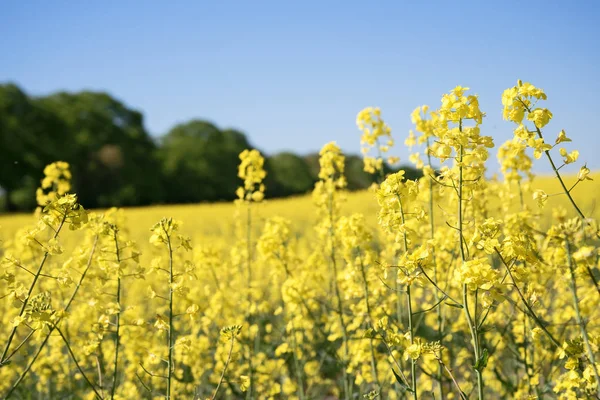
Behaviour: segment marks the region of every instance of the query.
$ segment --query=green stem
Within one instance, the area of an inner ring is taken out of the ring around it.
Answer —
[[[529,369],[528,358],[528,351],[531,347],[532,359],[531,363],[533,366],[533,356],[535,353],[535,343],[533,342],[530,344],[527,338],[527,313],[523,310],[523,341],[524,369],[526,374],[528,378],[528,382],[531,393],[532,387],[531,383],[532,377],[532,373]],[[519,193],[521,211],[525,211],[525,205],[522,184],[520,178],[517,182]],[[523,267],[527,269],[527,263],[523,261]]]
[[[407,301],[408,315],[408,321],[410,337],[411,346],[414,342],[414,334],[412,313],[411,290],[411,286],[409,283],[406,290]],[[416,373],[416,360],[411,357],[411,387],[413,396],[413,400],[417,400],[418,396],[417,394]]]
[[[303,378],[303,374],[302,367],[298,355],[298,346],[296,336],[296,329],[292,319],[290,322],[292,326],[292,346],[294,365],[298,382],[298,392],[300,400],[304,400],[305,398]]]
[[[329,214],[329,236],[331,248],[330,251],[330,259],[332,264],[334,291],[337,301],[337,312],[339,316],[343,342],[344,356],[342,361],[343,365],[344,395],[346,400],[350,400],[351,396],[351,384],[346,370],[349,353],[348,336],[346,324],[343,317],[343,303],[338,282],[338,275],[335,248],[334,218],[333,205],[333,194],[330,193],[329,198],[328,212]]]
[[[224,379],[224,377],[230,363],[233,350],[235,341],[235,336],[232,332],[230,346],[226,362],[225,363],[223,370],[218,383],[215,389],[215,391],[212,397],[212,400],[215,400],[220,388],[222,383]]]
[[[174,336],[173,317],[173,269],[173,251],[171,242],[171,238],[167,233],[167,243],[169,255],[169,319],[168,342],[168,360],[167,383],[167,394],[166,399],[169,400],[171,399],[172,382],[173,364],[173,340]]]
[[[247,319],[250,326],[252,326],[252,317],[251,313],[252,303],[252,261],[251,230],[252,223],[251,212],[251,203],[248,201],[247,206],[246,233],[246,246],[247,253],[246,257],[247,287],[247,292],[248,310]],[[254,369],[253,365],[254,347],[257,347],[255,342],[253,347],[249,345],[250,351],[249,349],[250,354],[248,359],[249,377],[250,383],[246,395],[246,399],[249,400],[253,398],[254,384]]]
[[[370,303],[369,298],[369,290],[367,278],[365,268],[362,257],[359,255],[360,259],[361,271],[362,275],[364,294],[365,292],[365,301],[366,305],[368,322],[372,329],[374,329],[372,321],[372,316]],[[375,382],[379,390],[381,393],[381,386],[378,375],[377,366],[374,349],[374,340],[371,336],[370,341],[370,351],[371,365],[374,376]],[[382,395],[380,392],[380,397]]]
[[[429,181],[429,211],[430,233],[430,238],[433,242],[435,235],[434,210],[434,198],[433,194],[434,180],[430,176]],[[443,322],[442,307],[438,307],[436,311],[437,313],[437,322],[438,340],[442,343],[443,333]],[[439,391],[440,399],[444,399],[444,389],[442,380],[443,376],[444,366],[443,361],[438,364],[438,373]],[[432,251],[432,257],[434,269],[434,280],[429,279],[437,288],[438,274],[436,256],[434,248]],[[431,155],[429,150],[430,146],[430,142],[429,137],[426,138],[427,144],[426,153],[429,167],[432,168]],[[438,291],[435,294],[437,302],[441,300]],[[428,278],[426,274],[424,275]]]
[[[420,270],[423,276],[437,289],[436,294],[436,298],[438,302],[442,302],[442,298],[441,300],[437,291],[441,292],[444,296],[446,298],[454,303],[457,307],[462,308],[462,303],[456,300],[445,291],[438,286],[435,281],[430,278],[426,272],[422,267],[419,267]]]
[[[575,272],[573,262],[571,250],[569,241],[566,238],[565,243],[565,247],[570,275],[570,287],[573,299],[574,308],[576,313],[576,317],[584,343],[585,343],[588,360],[594,372],[597,384],[600,380],[600,377],[596,366],[595,357],[589,341],[588,333],[580,311]],[[600,398],[600,383],[597,386],[597,393]]]
[[[466,284],[463,284],[463,307],[471,335],[474,350],[475,362],[478,366],[475,370],[477,379],[478,399],[483,400],[483,380],[479,364],[480,356],[480,349],[478,333],[478,328],[475,324],[470,312],[468,302],[468,288]],[[462,205],[463,197],[463,164],[462,166],[464,151],[462,144],[459,149],[459,173],[458,196],[458,222],[459,244],[460,251],[462,262],[466,262],[466,258],[463,240],[463,209]],[[462,133],[462,120],[459,123],[459,129]]]
[[[460,387],[453,374],[451,370],[446,366],[441,358],[441,354],[439,357],[438,355],[434,353],[434,356],[438,362],[439,365],[447,372],[456,388],[459,394],[461,400],[468,400],[467,396],[464,393]]]
[[[99,399],[103,399],[103,397],[99,394],[97,390],[90,380],[88,378],[79,364],[66,338],[63,334],[61,330],[57,327],[56,329],[63,340],[70,355],[80,373],[89,386],[94,392],[97,398]]]
[[[53,326],[48,334],[47,334],[35,353],[31,358],[28,364],[25,369],[6,394],[4,398],[8,399],[20,384],[31,369],[34,364],[45,346],[55,328]]]
[[[496,248],[494,249],[500,260],[505,267],[510,278],[522,302],[528,311],[529,316],[533,319],[537,326],[543,331],[557,349],[561,347],[560,342],[551,334],[543,323],[533,310],[526,300],[524,296],[520,290],[512,273],[509,266],[503,257],[500,251]]]
[[[520,203],[521,209],[521,211],[525,211],[525,205],[522,186],[520,180],[517,181],[518,186]]]
[[[409,282],[406,289],[407,305],[407,310],[408,324],[410,336],[410,340],[411,346],[414,342],[413,317],[411,295],[411,286]],[[411,358],[411,387],[413,396],[413,400],[417,400],[418,396],[417,394],[416,379],[416,360]],[[400,211],[402,226],[406,223],[401,196],[396,192],[396,196],[399,203],[399,211]],[[403,237],[404,247],[405,253],[408,253],[408,240],[406,230],[404,230]]]
[[[114,400],[114,397],[117,385],[118,371],[118,362],[120,342],[120,330],[121,302],[121,292],[120,263],[121,263],[120,250],[118,240],[118,228],[114,226],[113,230],[116,254],[117,261],[118,265],[117,276],[117,293],[116,300],[119,307],[119,312],[116,317],[115,346],[114,369],[113,375],[113,379],[110,398]]]
[[[292,350],[294,365],[295,370],[298,382],[298,394],[300,400],[304,400],[305,398],[303,377],[303,373],[302,369],[298,355],[298,346],[296,336],[296,329],[294,323],[293,317],[289,320],[292,328]],[[288,330],[287,329],[287,324],[285,322],[288,318],[285,301],[283,299],[283,293],[281,298],[284,321],[284,331]],[[291,278],[291,274],[285,261],[280,259],[284,269],[286,276],[286,280]]]
[[[544,152],[562,188],[564,192],[567,196],[570,202],[580,217],[581,217],[585,222],[586,218],[574,200],[570,193],[570,190],[568,190],[560,173],[553,160],[549,150],[545,150]],[[534,122],[534,124],[538,137],[543,140],[544,139],[540,128]],[[528,113],[531,113],[531,109],[527,106],[525,102],[519,98],[519,100],[524,106]]]

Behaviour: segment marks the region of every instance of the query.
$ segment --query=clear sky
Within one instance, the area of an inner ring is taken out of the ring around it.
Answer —
[[[574,141],[568,149],[580,149],[580,161],[600,170],[600,134],[598,128],[600,81],[600,1],[479,1],[475,2],[447,1],[228,1],[50,1],[35,0],[0,2],[0,82],[13,82],[34,96],[61,90],[76,91],[86,89],[106,91],[144,114],[146,126],[153,135],[165,134],[174,124],[194,118],[208,119],[221,127],[233,127],[246,132],[252,143],[268,153],[289,149],[301,153],[318,150],[324,143],[334,140],[347,152],[359,152],[359,133],[355,125],[355,114],[366,105],[380,106],[400,145],[411,127],[410,112],[421,103],[438,107],[441,95],[457,85],[468,86],[480,96],[481,109],[489,114],[481,129],[500,144],[512,136],[512,125],[501,118],[501,92],[520,78],[546,90],[550,100],[545,103],[555,116],[546,133],[553,138],[563,128]],[[537,161],[538,171],[548,171],[545,160]],[[401,149],[396,152],[407,162],[408,151]],[[498,169],[495,157],[489,165],[491,170]]]

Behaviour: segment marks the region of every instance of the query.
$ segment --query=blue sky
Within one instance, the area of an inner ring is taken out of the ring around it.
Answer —
[[[512,136],[512,125],[501,118],[501,92],[521,78],[545,89],[549,97],[546,105],[556,116],[546,131],[552,138],[563,128],[574,141],[568,149],[580,149],[580,161],[600,170],[600,135],[597,128],[600,54],[600,2],[506,1],[453,2],[255,1],[120,1],[86,2],[33,0],[0,2],[0,82],[15,82],[33,96],[60,90],[76,91],[86,89],[107,91],[131,107],[143,111],[148,130],[157,137],[177,123],[194,118],[208,119],[221,127],[234,127],[246,132],[252,143],[270,154],[284,149],[304,153],[317,150],[326,142],[334,140],[347,152],[359,152],[359,133],[355,126],[355,114],[366,105],[380,106],[400,145],[411,127],[410,112],[417,106],[425,103],[437,108],[441,95],[457,85],[468,86],[480,96],[481,107],[488,115],[481,130],[494,138],[497,146]],[[536,171],[548,171],[545,160],[538,160]],[[408,151],[399,149],[395,151],[407,162]],[[488,166],[497,171],[495,155]]]

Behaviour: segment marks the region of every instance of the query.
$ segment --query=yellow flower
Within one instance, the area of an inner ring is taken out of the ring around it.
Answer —
[[[467,285],[470,291],[480,290],[489,291],[495,295],[499,294],[500,279],[499,272],[491,267],[487,258],[479,258],[469,261],[465,261],[457,271],[457,277],[459,281]]]
[[[544,140],[540,138],[536,139],[532,139],[534,138],[528,140],[528,146],[534,149],[534,156],[537,160],[541,157],[542,153],[551,149],[552,149],[552,146],[544,142]]]
[[[544,109],[538,108],[531,111],[528,115],[528,120],[533,121],[538,128],[542,128],[549,123],[553,116],[553,115],[548,109],[542,108]]]
[[[160,315],[157,314],[156,316],[156,320],[154,324],[154,327],[158,329],[160,331],[165,331],[169,330],[169,325],[165,318],[164,318]]]
[[[578,173],[577,177],[579,181],[589,180],[593,180],[590,176],[589,178],[590,170],[586,165],[585,165],[581,167],[579,172]]]
[[[319,162],[320,166],[319,179],[325,180],[332,179],[337,175],[343,175],[345,166],[345,158],[339,146],[334,142],[329,142],[321,148],[319,155],[320,155]]]
[[[579,155],[579,151],[575,150],[570,153],[567,152],[565,148],[560,148],[559,152],[564,159],[565,160],[563,160],[565,164],[569,164],[574,162],[578,159]]]
[[[71,188],[70,182],[72,178],[68,163],[62,161],[58,161],[48,165],[44,169],[44,177],[41,183],[41,187],[37,190],[36,194],[38,205],[44,206],[60,197],[64,196]]]
[[[183,351],[184,352],[188,352],[190,349],[192,344],[192,340],[188,337],[181,337],[176,340],[175,346],[180,347]]]
[[[420,357],[422,348],[420,342],[416,342],[406,348],[406,358],[410,358],[414,360],[416,360]]]
[[[548,198],[548,196],[543,190],[539,189],[533,193],[533,198],[537,203],[538,207],[543,208]]]
[[[196,304],[191,304],[186,310],[186,314],[188,314],[191,320],[194,320],[195,316],[199,310],[199,306]]]
[[[250,380],[249,376],[243,375],[241,375],[240,378],[240,389],[242,392],[246,392],[250,385]]]
[[[361,151],[364,156],[364,171],[373,174],[383,171],[383,156],[388,152],[390,147],[394,144],[391,134],[391,128],[385,123],[381,117],[381,110],[376,107],[368,107],[358,112],[356,120],[357,127],[362,131],[361,142]],[[377,157],[368,156],[368,153],[377,148]]]
[[[531,335],[533,340],[540,338],[543,332],[541,328],[537,327],[536,327],[531,330]]]
[[[571,142],[572,140],[566,136],[566,134],[564,130],[561,130],[555,142],[555,144],[558,144],[564,142]]]
[[[238,169],[238,177],[244,180],[244,185],[240,187],[236,190],[236,195],[240,200],[256,202],[261,202],[264,198],[265,185],[262,182],[266,176],[266,172],[264,169],[265,160],[259,151],[255,149],[251,150],[246,149],[239,154],[240,162]]]

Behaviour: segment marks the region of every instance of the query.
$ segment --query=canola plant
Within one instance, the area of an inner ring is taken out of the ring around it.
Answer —
[[[555,135],[544,129],[554,114],[543,106],[545,91],[520,81],[502,94],[504,118],[515,123],[514,137],[496,150],[502,177],[486,178],[486,166],[495,143],[481,132],[485,114],[468,88],[458,87],[443,96],[439,108],[418,107],[411,116],[415,127],[404,143],[422,149],[409,157],[424,174],[418,181],[406,180],[403,170],[386,176],[382,165],[398,161],[387,154],[395,142],[379,108],[368,107],[357,114],[366,171],[376,175],[379,183],[362,194],[347,194],[343,152],[333,141],[320,150],[320,173],[310,201],[296,199],[265,205],[264,159],[256,149],[240,153],[238,201],[220,214],[209,208],[205,218],[148,218],[164,212],[187,213],[185,206],[125,211],[87,212],[71,190],[69,165],[60,161],[47,166],[37,196],[36,223],[3,229],[0,251],[2,269],[0,363],[0,397],[18,399],[338,399],[480,399],[597,398],[600,394],[600,316],[599,229],[593,213],[594,185],[578,197],[575,190],[592,184],[588,167],[580,166],[576,176],[563,175],[562,168],[577,161],[579,153],[563,148],[570,140],[564,130]],[[531,172],[534,162],[547,162],[554,172],[554,184],[542,187]],[[560,207],[548,208],[553,199],[561,199]],[[265,207],[274,210],[265,218]]]

